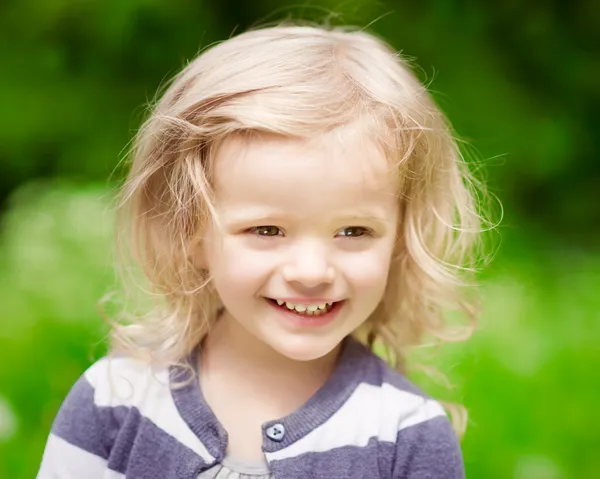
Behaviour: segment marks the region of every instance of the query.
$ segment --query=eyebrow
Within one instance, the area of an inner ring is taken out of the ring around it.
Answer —
[[[256,211],[248,210],[239,212],[224,214],[227,223],[246,223],[250,222],[254,223],[276,221],[281,221],[291,216],[281,211],[264,211],[266,210]]]
[[[287,221],[291,219],[296,220],[296,215],[286,213],[278,210],[268,211],[263,210],[259,211],[248,210],[239,212],[231,213],[225,215],[225,222],[230,225],[244,224],[247,223],[262,224],[279,223]],[[382,226],[386,226],[390,223],[390,219],[382,215],[369,211],[359,212],[339,215],[332,218],[332,221],[350,224],[364,221],[372,223],[376,223]]]
[[[359,220],[357,221],[365,220],[386,223],[390,220],[383,215],[375,214],[368,212],[363,213],[357,213],[338,216],[340,220],[349,221]]]
[[[382,231],[386,230],[391,227],[391,219],[386,218],[383,216],[364,213],[366,214],[354,214],[350,215],[342,216],[336,219],[348,226],[361,226],[361,223],[366,223],[371,226]]]
[[[261,209],[247,209],[249,210],[229,211],[221,211],[220,214],[222,220],[222,224],[228,229],[235,229],[243,227],[274,225],[279,225],[290,221],[290,214],[286,215],[283,211],[272,211]]]

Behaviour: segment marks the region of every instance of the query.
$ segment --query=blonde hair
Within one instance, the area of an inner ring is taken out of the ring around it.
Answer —
[[[353,29],[282,25],[245,32],[203,52],[178,74],[154,108],[135,139],[131,167],[121,198],[119,231],[125,234],[136,264],[141,265],[150,295],[156,300],[147,315],[139,314],[113,325],[112,350],[157,363],[175,364],[181,361],[201,342],[216,318],[220,303],[207,272],[195,266],[193,258],[204,225],[213,217],[212,166],[215,150],[229,135],[263,133],[308,140],[340,127],[354,126],[377,142],[394,165],[400,182],[398,239],[383,300],[356,336],[370,347],[384,352],[392,367],[403,370],[407,349],[433,337],[441,341],[467,338],[476,317],[475,303],[467,294],[474,268],[481,221],[469,172],[445,118],[402,57],[373,35]],[[468,320],[460,335],[449,327],[444,314],[449,310],[460,310]]]

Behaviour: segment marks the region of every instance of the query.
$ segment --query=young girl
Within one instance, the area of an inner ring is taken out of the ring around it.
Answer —
[[[242,34],[203,52],[176,77],[138,134],[130,174],[123,193],[122,218],[130,228],[133,250],[156,304],[151,313],[114,327],[112,356],[98,361],[79,379],[62,405],[51,431],[38,478],[188,478],[458,478],[464,475],[459,442],[444,409],[401,375],[407,348],[446,334],[443,312],[458,308],[471,320],[474,309],[463,293],[479,222],[467,173],[445,119],[402,58],[386,44],[362,31],[279,25]]]

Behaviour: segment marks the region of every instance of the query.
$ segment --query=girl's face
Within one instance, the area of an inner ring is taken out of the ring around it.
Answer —
[[[213,223],[205,233],[204,260],[226,311],[224,319],[250,333],[249,337],[291,359],[311,360],[323,357],[339,345],[340,341],[363,323],[381,301],[385,288],[397,230],[397,185],[386,158],[374,144],[357,135],[348,134],[342,140],[329,138],[308,142],[281,138],[229,139],[218,152],[214,163],[216,203],[221,229]]]

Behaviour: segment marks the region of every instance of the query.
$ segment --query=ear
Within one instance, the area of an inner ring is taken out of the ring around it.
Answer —
[[[195,268],[202,270],[208,270],[208,262],[204,239],[198,238],[189,246],[190,255],[190,259]]]

